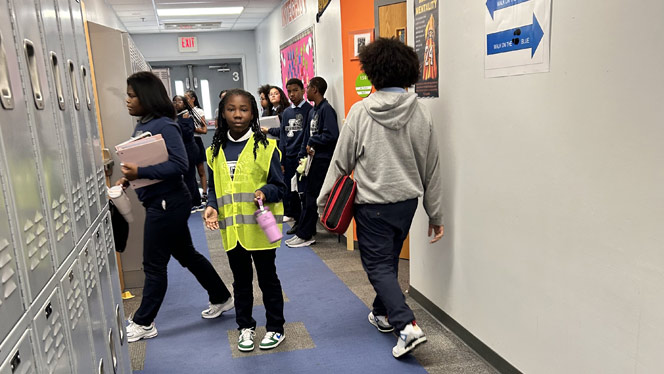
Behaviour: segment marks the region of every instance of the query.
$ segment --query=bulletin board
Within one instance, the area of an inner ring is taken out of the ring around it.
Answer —
[[[310,27],[295,36],[284,43],[280,47],[280,56],[282,79],[282,86],[285,91],[286,87],[286,82],[291,78],[300,78],[306,88],[311,78],[315,77],[315,67],[314,36],[313,27]]]

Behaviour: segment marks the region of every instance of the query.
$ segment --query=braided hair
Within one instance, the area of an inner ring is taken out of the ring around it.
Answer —
[[[254,96],[249,92],[239,89],[233,89],[228,91],[219,104],[219,125],[215,132],[212,143],[212,160],[218,155],[220,149],[225,148],[228,138],[229,124],[223,116],[225,105],[230,98],[234,96],[244,96],[250,102],[252,118],[250,127],[253,132],[254,142],[254,150],[253,148],[254,159],[257,159],[257,150],[259,143],[263,144],[264,148],[267,148],[268,143],[266,135],[261,130],[259,120],[258,108]]]

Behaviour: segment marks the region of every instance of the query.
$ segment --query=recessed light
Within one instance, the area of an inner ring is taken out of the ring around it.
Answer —
[[[161,9],[157,9],[158,16],[163,17],[171,17],[194,16],[205,16],[228,15],[238,15],[242,13],[244,7],[214,7],[212,8],[179,8]]]

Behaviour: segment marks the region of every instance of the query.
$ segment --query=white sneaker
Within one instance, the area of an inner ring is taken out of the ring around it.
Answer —
[[[417,325],[415,321],[411,323],[407,324],[405,328],[400,331],[399,338],[396,345],[393,348],[392,352],[394,357],[398,358],[411,351],[421,344],[427,341],[427,339],[422,330]]]
[[[371,324],[377,328],[380,332],[384,333],[388,333],[394,331],[394,326],[390,325],[386,316],[379,315],[375,315],[371,311],[368,316],[368,319]]]
[[[254,329],[245,328],[241,330],[238,341],[238,349],[243,352],[249,352],[254,350],[254,341],[255,333]]]
[[[259,345],[259,348],[265,350],[276,348],[285,338],[285,334],[274,332],[267,332],[262,340]]]
[[[304,247],[309,246],[315,243],[315,239],[312,237],[311,239],[307,240],[294,236],[295,239],[294,239],[290,241],[286,241],[286,245],[289,247],[294,248]]]
[[[126,328],[127,336],[127,342],[134,342],[142,339],[146,339],[156,337],[158,333],[153,321],[150,326],[146,326],[140,325],[134,322],[130,318],[129,323]]]
[[[219,304],[215,304],[209,303],[209,307],[201,312],[202,318],[209,319],[218,318],[222,313],[234,308],[234,298],[231,296],[225,303]]]
[[[294,218],[288,216],[284,216],[283,218],[283,222],[290,222],[294,221]]]
[[[290,242],[295,241],[293,240],[300,239],[296,236],[298,235],[295,235],[290,238],[284,241],[287,245]]]

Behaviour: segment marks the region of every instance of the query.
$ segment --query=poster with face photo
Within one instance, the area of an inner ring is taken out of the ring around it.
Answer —
[[[419,97],[439,97],[438,78],[438,52],[439,54],[438,39],[439,24],[438,19],[438,0],[433,0],[429,1],[419,1],[415,2],[414,33],[414,48],[419,58],[420,64],[420,74],[419,79],[415,86],[415,91]]]

